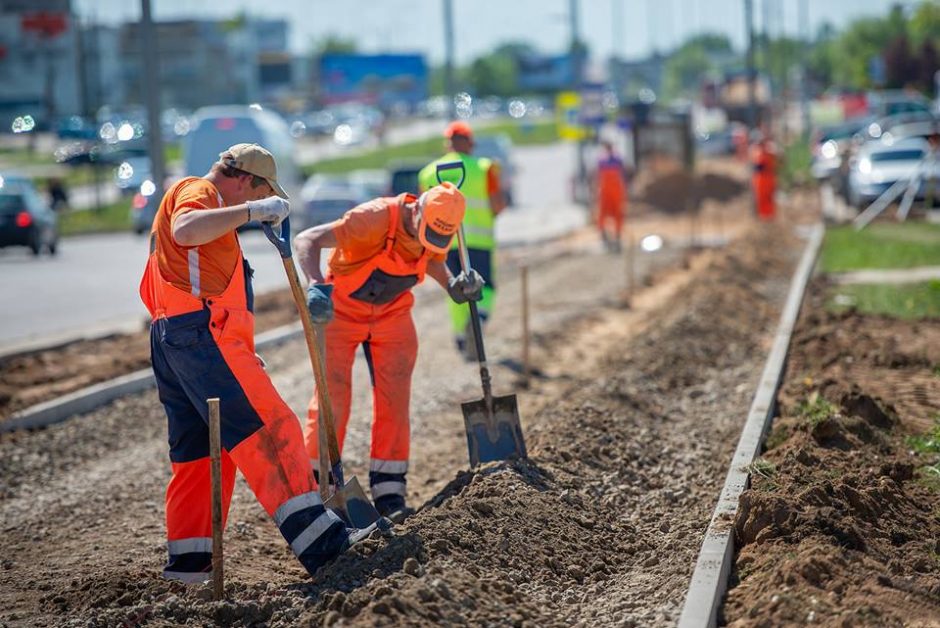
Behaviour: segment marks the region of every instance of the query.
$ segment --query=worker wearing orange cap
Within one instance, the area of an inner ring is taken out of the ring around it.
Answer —
[[[464,219],[465,238],[470,260],[470,267],[478,271],[485,283],[479,307],[481,319],[485,321],[493,309],[496,288],[494,251],[495,247],[494,227],[495,217],[507,206],[499,184],[499,164],[490,160],[472,156],[473,146],[473,132],[469,124],[463,121],[455,121],[448,125],[444,132],[449,152],[420,171],[419,184],[421,190],[430,189],[436,182],[436,166],[441,163],[459,161],[464,165],[465,178],[461,189],[466,198],[466,213]],[[476,360],[475,345],[470,334],[470,314],[468,309],[451,302],[450,313],[458,349],[463,352],[468,360]],[[455,275],[461,268],[456,241],[447,255],[447,266]]]
[[[612,143],[608,141],[602,142],[603,154],[602,158],[598,161],[596,186],[597,190],[597,224],[602,240],[609,251],[616,252],[621,250],[622,229],[627,200],[626,172],[622,160],[615,154]]]
[[[314,322],[325,326],[327,379],[341,449],[350,413],[352,369],[356,347],[363,346],[373,386],[373,418],[369,486],[378,513],[398,521],[410,512],[406,505],[406,476],[409,462],[411,378],[419,346],[411,313],[414,299],[411,289],[429,275],[443,287],[457,304],[480,299],[484,280],[474,271],[453,275],[443,261],[465,214],[465,197],[453,184],[446,182],[428,190],[419,197],[409,194],[372,200],[347,212],[341,219],[303,231],[295,239],[299,263],[309,282],[307,304]],[[309,405],[305,444],[316,474],[319,460],[318,423],[318,399],[314,392]],[[320,271],[321,250],[333,247],[326,277]]]
[[[775,215],[776,169],[777,163],[775,148],[764,132],[758,132],[755,142],[751,149],[751,161],[753,169],[752,182],[757,213],[758,218],[763,221],[770,221],[774,219]]]
[[[286,194],[278,182],[273,155],[257,144],[237,144],[224,151],[206,176],[184,178],[165,193],[151,229],[149,256],[139,293],[153,319],[151,327],[152,364],[160,399],[167,413],[172,476],[166,491],[167,561],[163,576],[192,584],[211,578],[212,554],[209,441],[207,398],[219,397],[221,412],[221,470],[224,525],[238,469],[310,575],[361,536],[350,532],[338,515],[324,508],[314,483],[297,418],[274,388],[255,353],[251,270],[242,254],[236,228],[252,220],[279,224],[290,212]]]

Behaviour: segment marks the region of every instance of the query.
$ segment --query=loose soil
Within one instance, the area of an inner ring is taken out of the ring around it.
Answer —
[[[248,626],[437,624],[550,625],[664,625],[676,621],[705,529],[766,354],[801,242],[787,236],[788,225],[752,230],[725,250],[704,251],[680,270],[681,251],[670,249],[638,259],[639,276],[649,285],[623,308],[623,259],[585,248],[547,258],[530,268],[534,364],[542,374],[518,395],[531,460],[514,464],[491,464],[469,472],[458,400],[480,397],[477,369],[452,351],[442,292],[430,285],[419,291],[415,317],[421,343],[412,398],[412,465],[408,499],[421,509],[403,525],[365,541],[310,579],[305,575],[241,479],[237,484],[226,536],[226,602],[210,602],[208,587],[184,587],[158,578],[163,559],[162,493],[168,476],[164,416],[153,392],[127,397],[76,420],[41,431],[0,436],[0,556],[0,625],[211,625]],[[486,335],[498,395],[517,387],[518,374],[510,368],[519,352],[519,285],[516,275],[504,271],[498,305]],[[302,342],[291,342],[264,355],[275,384],[293,409],[305,408],[312,380]],[[350,473],[365,479],[368,457],[370,397],[364,365],[356,364],[354,409],[344,454]],[[743,202],[732,210],[745,217]]]
[[[724,608],[724,618],[729,626],[770,626],[814,624],[829,626],[940,626],[940,455],[915,448],[908,438],[935,428],[940,418],[940,319],[913,322],[849,312],[836,315],[823,310],[827,284],[820,279],[812,286],[793,340],[778,412],[763,460],[753,468],[751,489],[743,493],[735,530],[738,552],[733,583]]]

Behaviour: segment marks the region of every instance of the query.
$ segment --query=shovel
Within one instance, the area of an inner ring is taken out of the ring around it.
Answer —
[[[345,481],[334,423],[323,358],[319,349],[321,342],[320,335],[312,320],[292,257],[290,238],[289,219],[284,219],[277,234],[269,223],[262,223],[265,235],[274,244],[281,256],[295,303],[300,315],[309,354],[314,373],[319,404],[319,428],[326,437],[320,439],[321,447],[325,439],[327,447],[320,450],[320,459],[327,451],[330,464],[329,478],[320,474],[321,496],[332,478],[332,493],[324,497],[324,505],[338,512],[352,528],[366,528],[379,521],[381,517],[355,477]]]
[[[496,396],[492,395],[491,380],[485,354],[480,318],[477,303],[471,300],[468,304],[470,309],[473,340],[479,364],[483,393],[482,399],[462,403],[471,468],[485,462],[526,458],[527,454],[521,427],[516,395]],[[459,169],[461,173],[456,186],[460,189],[465,177],[465,168],[461,161],[438,164],[436,171],[437,182],[442,183],[442,172]],[[466,274],[471,270],[462,224],[458,232],[459,255],[462,269]]]

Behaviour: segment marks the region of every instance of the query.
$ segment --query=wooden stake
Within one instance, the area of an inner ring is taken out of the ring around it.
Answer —
[[[213,599],[217,601],[223,599],[224,584],[223,561],[222,491],[221,482],[221,447],[220,424],[220,403],[218,398],[207,399],[209,414],[210,465],[211,491],[212,545],[212,567]]]
[[[530,375],[529,348],[529,310],[528,287],[528,268],[527,264],[522,264],[520,270],[521,274],[522,308],[522,351],[523,381],[528,386]]]

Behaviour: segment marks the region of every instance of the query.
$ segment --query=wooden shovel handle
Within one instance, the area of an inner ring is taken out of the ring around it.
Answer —
[[[302,322],[305,338],[315,379],[319,404],[319,420],[325,429],[329,457],[334,473],[334,481],[339,489],[343,483],[342,472],[337,478],[336,467],[340,467],[340,455],[334,421],[332,405],[327,384],[325,367],[318,347],[320,343],[318,333],[306,304],[306,298],[300,284],[300,280],[293,262],[292,258],[281,258],[286,271],[294,300]],[[325,477],[320,477],[321,483],[328,481]]]

